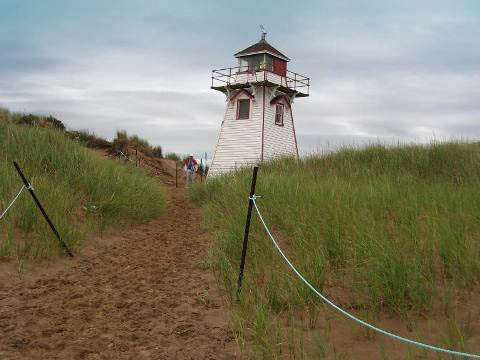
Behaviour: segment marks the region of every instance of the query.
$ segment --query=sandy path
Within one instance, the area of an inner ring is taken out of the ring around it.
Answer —
[[[157,220],[147,225],[142,225],[115,238],[99,248],[77,256],[72,260],[63,260],[52,268],[28,274],[20,281],[12,270],[11,279],[5,281],[5,271],[0,279],[0,359],[237,359],[239,351],[228,325],[223,303],[216,289],[213,278],[209,271],[202,270],[199,265],[205,254],[208,238],[195,224],[200,224],[201,218],[200,212],[187,204],[183,189],[170,188],[170,200],[166,213]]]

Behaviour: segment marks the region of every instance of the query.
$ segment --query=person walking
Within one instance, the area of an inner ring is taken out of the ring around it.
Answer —
[[[190,187],[195,181],[195,174],[198,168],[198,164],[196,160],[193,158],[193,154],[189,154],[188,158],[184,160],[184,170],[186,173],[186,187]]]

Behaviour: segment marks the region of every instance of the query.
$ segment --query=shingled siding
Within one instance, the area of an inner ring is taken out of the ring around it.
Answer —
[[[236,120],[237,109],[236,108],[238,99],[250,99],[246,94],[242,94],[236,97],[233,102],[227,101],[227,108],[212,162],[209,172],[209,176],[218,175],[235,169],[244,166],[253,164],[259,162],[261,155],[262,133],[262,93],[260,89],[256,99],[251,101],[250,118],[245,120]]]
[[[292,113],[290,108],[284,100],[279,102],[284,104],[284,126],[279,126],[275,124],[275,115],[276,107],[267,100],[265,108],[264,144],[264,160],[269,160],[277,157],[289,155],[297,156],[297,152],[294,132],[292,120]]]

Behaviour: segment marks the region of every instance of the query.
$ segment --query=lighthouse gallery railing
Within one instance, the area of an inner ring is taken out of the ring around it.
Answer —
[[[220,87],[237,85],[245,83],[253,83],[270,82],[301,93],[307,95],[309,94],[310,79],[307,77],[291,71],[287,71],[285,76],[280,75],[268,69],[251,70],[247,65],[240,67],[234,67],[212,70],[211,85],[212,88],[220,88]]]

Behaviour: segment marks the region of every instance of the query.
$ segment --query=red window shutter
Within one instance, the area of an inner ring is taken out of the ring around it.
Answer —
[[[283,60],[277,58],[273,58],[273,71],[274,73],[284,77],[286,76],[287,62]]]

